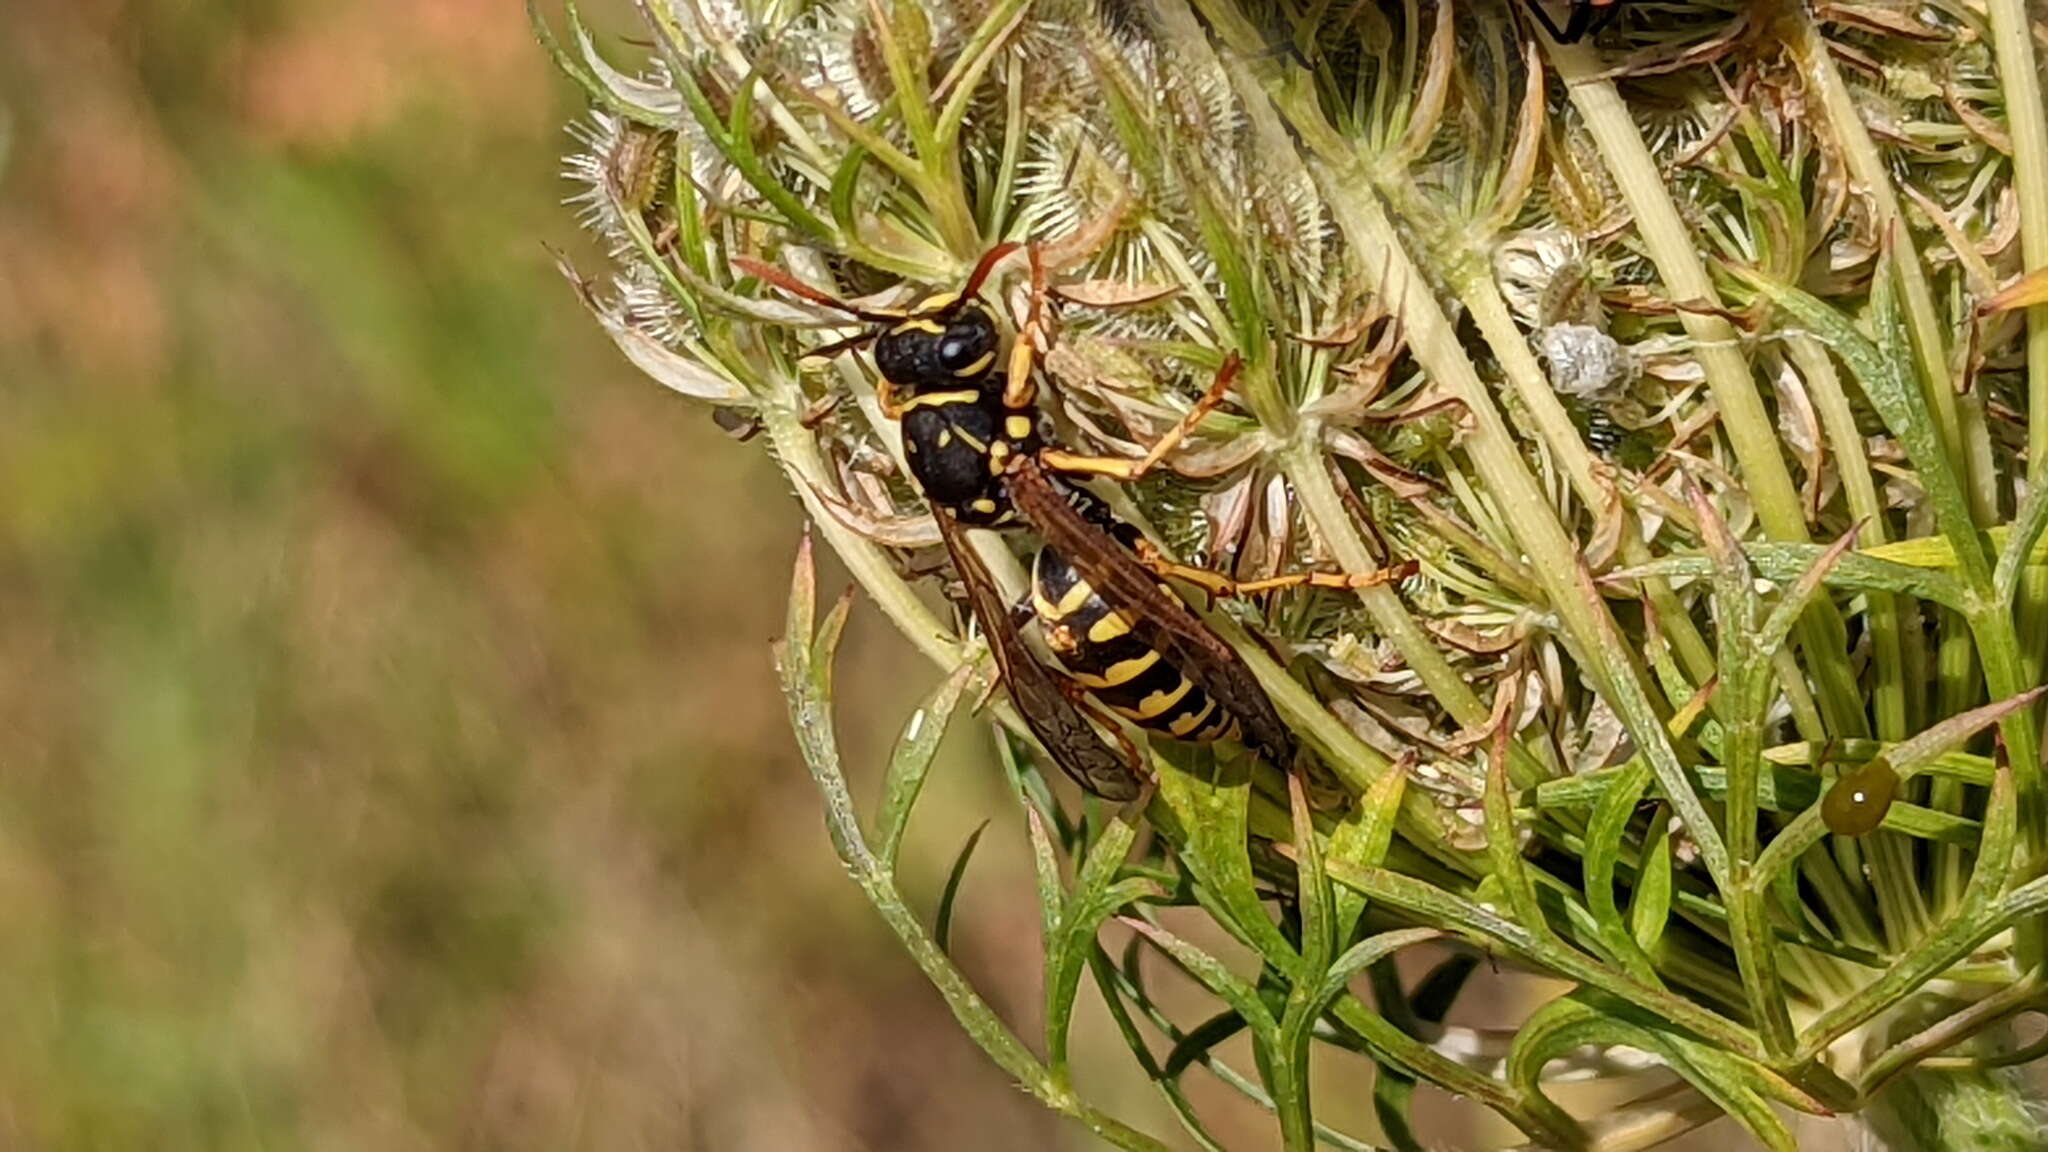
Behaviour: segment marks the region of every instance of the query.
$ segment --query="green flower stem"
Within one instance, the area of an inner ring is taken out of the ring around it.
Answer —
[[[1613,84],[1601,76],[1601,64],[1586,45],[1549,45],[1552,62],[1599,149],[1616,186],[1629,205],[1638,233],[1669,294],[1674,301],[1718,303],[1718,294],[1699,259],[1695,243],[1668,194],[1664,179]],[[1807,541],[1803,506],[1779,449],[1778,439],[1732,325],[1718,316],[1688,310],[1680,314],[1720,413],[1720,424],[1741,466],[1741,475],[1763,528],[1774,540]],[[1831,602],[1818,598],[1803,619],[1798,631],[1831,729],[1842,736],[1862,736],[1866,730],[1860,690],[1845,658],[1844,628]]]
[[[1788,45],[1801,63],[1826,112],[1825,118],[1856,187],[1868,198],[1879,234],[1892,248],[1923,389],[1951,459],[1964,463],[1965,483],[1979,524],[1994,523],[1997,517],[1996,474],[1990,463],[1990,446],[1980,403],[1960,404],[1950,381],[1947,346],[1921,259],[1900,208],[1890,169],[1868,132],[1814,20],[1802,9],[1788,9],[1784,16]]]
[[[783,401],[771,399],[763,402],[756,411],[770,437],[779,464],[783,467],[815,530],[821,534],[857,582],[891,622],[918,650],[943,668],[955,667],[970,651],[897,574],[882,548],[843,525],[821,501],[818,490],[831,484],[814,438],[801,424],[799,413]]]
[[[1866,1101],[1878,1100],[1882,1089],[1894,1078],[1909,1071],[1926,1059],[1939,1055],[2017,1013],[2039,1007],[2043,989],[2038,975],[2020,979],[1898,1043],[1888,1045],[1864,1070],[1857,1086],[1859,1097]]]
[[[1802,332],[1785,334],[1785,351],[1804,381],[1836,463],[1848,509],[1860,526],[1859,550],[1887,543],[1885,510],[1872,473],[1851,404],[1825,347],[1815,337]],[[1906,705],[1909,676],[1901,654],[1899,605],[1891,594],[1871,592],[1868,611],[1875,661],[1869,687],[1877,737],[1886,740],[1902,740],[1912,729]]]
[[[2033,37],[2035,22],[2024,0],[1990,0],[1987,5],[2012,146],[2013,177],[2019,201],[2023,270],[2030,273],[2048,266],[2048,117]],[[2036,305],[2026,310],[2028,383],[2028,484],[2033,490],[2048,484],[2048,305]],[[2022,580],[2018,617],[2023,651],[2034,654],[2031,670],[2037,675],[2043,651],[2048,651],[2048,574],[2029,571]]]
[[[1341,170],[1320,157],[1312,164],[1341,229],[1379,280],[1374,286],[1397,307],[1408,329],[1412,354],[1430,375],[1465,404],[1474,424],[1463,445],[1517,537],[1579,657],[1646,754],[1718,883],[1726,884],[1730,875],[1724,844],[1679,761],[1615,631],[1604,604],[1584,572],[1577,546],[1566,534],[1520,456],[1490,395],[1455,338],[1448,320],[1400,244],[1393,227],[1368,189],[1356,161]]]
[[[1989,0],[1987,5],[2013,152],[2014,179],[2020,203],[2020,230],[2024,271],[2030,272],[2048,265],[2048,117],[2033,40],[2034,21],[2024,0]],[[2028,477],[2033,485],[2048,483],[2048,305],[2037,305],[2026,310],[2029,393]]]
[[[1622,498],[1613,483],[1600,481],[1594,460],[1514,321],[1490,274],[1455,231],[1427,226],[1435,215],[1408,177],[1405,165],[1367,166],[1382,197],[1417,232],[1445,283],[1466,308],[1527,412],[1539,438],[1561,464],[1582,505],[1597,519],[1609,502]],[[1713,654],[1665,580],[1648,579],[1644,583],[1666,632],[1695,686],[1713,675]],[[1646,563],[1653,558],[1628,512],[1619,544],[1622,561],[1630,566]]]
[[[974,989],[899,894],[892,873],[867,846],[840,761],[831,714],[831,662],[840,622],[829,619],[814,647],[807,554],[800,562],[797,593],[792,597],[791,634],[776,645],[776,659],[798,742],[822,797],[829,833],[837,853],[861,890],[948,1005],[965,1032],[1006,1073],[1048,1107],[1074,1119],[1113,1146],[1135,1152],[1168,1152],[1167,1146],[1099,1112],[1058,1082]]]
[[[1391,586],[1381,585],[1358,590],[1358,595],[1379,630],[1452,717],[1467,727],[1484,726],[1490,711],[1473,692],[1462,674],[1448,662],[1432,637],[1414,619]],[[1292,484],[1299,507],[1345,571],[1361,575],[1380,567],[1351,523],[1350,516],[1329,477],[1326,461],[1312,435],[1294,439],[1279,455],[1278,462]]]

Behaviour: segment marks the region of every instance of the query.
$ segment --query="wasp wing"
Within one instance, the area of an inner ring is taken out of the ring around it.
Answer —
[[[1141,783],[1129,760],[1107,745],[1023,640],[991,575],[950,517],[941,510],[935,516],[956,569],[968,593],[971,610],[989,644],[1007,692],[1026,723],[1060,767],[1089,792],[1117,802],[1136,797]]]
[[[1083,516],[1035,458],[1020,455],[1005,474],[1007,491],[1018,513],[1054,547],[1110,605],[1132,622],[1133,634],[1160,654],[1238,718],[1249,743],[1282,768],[1292,765],[1297,744],[1261,686],[1238,654],[1171,592],[1120,542]]]

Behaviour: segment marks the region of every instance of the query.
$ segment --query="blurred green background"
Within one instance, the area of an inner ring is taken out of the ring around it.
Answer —
[[[577,103],[505,0],[116,2],[0,3],[0,985],[0,1148],[18,1149],[227,1148],[1047,1148],[1072,1138],[981,1059],[839,871],[788,735],[770,664],[799,517],[770,462],[625,365],[553,270],[552,244],[592,267],[555,173]],[[860,616],[846,658],[849,751],[869,768],[933,676],[871,616]],[[1037,993],[1009,949],[1035,939],[1035,913],[1025,900],[976,913],[960,951],[1007,1011],[1028,1013]],[[936,783],[939,810],[1008,812],[997,785],[966,743]],[[939,821],[913,845],[912,889],[928,901],[967,826]],[[985,851],[969,883],[994,893],[1021,876],[1016,858]]]

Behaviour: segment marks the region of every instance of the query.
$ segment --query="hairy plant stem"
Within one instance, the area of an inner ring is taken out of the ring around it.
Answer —
[[[837,624],[829,620],[815,650],[808,590],[792,597],[791,633],[776,645],[777,662],[799,744],[821,794],[829,833],[836,852],[871,904],[945,1001],[968,1036],[1023,1088],[1048,1107],[1070,1117],[1113,1146],[1135,1152],[1168,1152],[1165,1145],[1087,1105],[1042,1064],[975,990],[897,891],[893,870],[869,849],[839,758],[830,710],[832,649],[836,643]],[[800,567],[798,579],[801,589],[811,574]]]
[[[2020,231],[2024,271],[2030,272],[2048,266],[2048,114],[2033,40],[2034,20],[2024,0],[1988,0],[1987,6],[2012,145],[2015,184],[2020,204]],[[2029,390],[2028,477],[2032,484],[2048,483],[2048,303],[2027,309],[2027,355]]]
[[[1638,233],[1672,300],[1718,306],[1719,296],[1700,261],[1694,242],[1671,200],[1661,174],[1612,82],[1602,78],[1601,65],[1585,45],[1559,45],[1546,40],[1552,62],[1602,155],[1617,188],[1629,204]],[[1720,414],[1720,424],[1741,466],[1741,476],[1765,532],[1774,539],[1803,542],[1809,539],[1801,503],[1779,449],[1778,439],[1732,325],[1718,316],[1688,309],[1680,314]],[[1862,736],[1868,732],[1858,687],[1845,658],[1846,637],[1841,618],[1829,600],[1818,598],[1797,629],[1818,691],[1816,695],[1832,731],[1844,736]]]

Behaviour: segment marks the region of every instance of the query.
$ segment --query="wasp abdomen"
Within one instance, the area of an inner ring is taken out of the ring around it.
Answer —
[[[1236,735],[1236,719],[1201,688],[1132,632],[1130,621],[1115,610],[1054,550],[1046,547],[1039,552],[1033,572],[1033,607],[1050,648],[1075,681],[1110,709],[1148,731],[1180,740],[1207,741]]]

